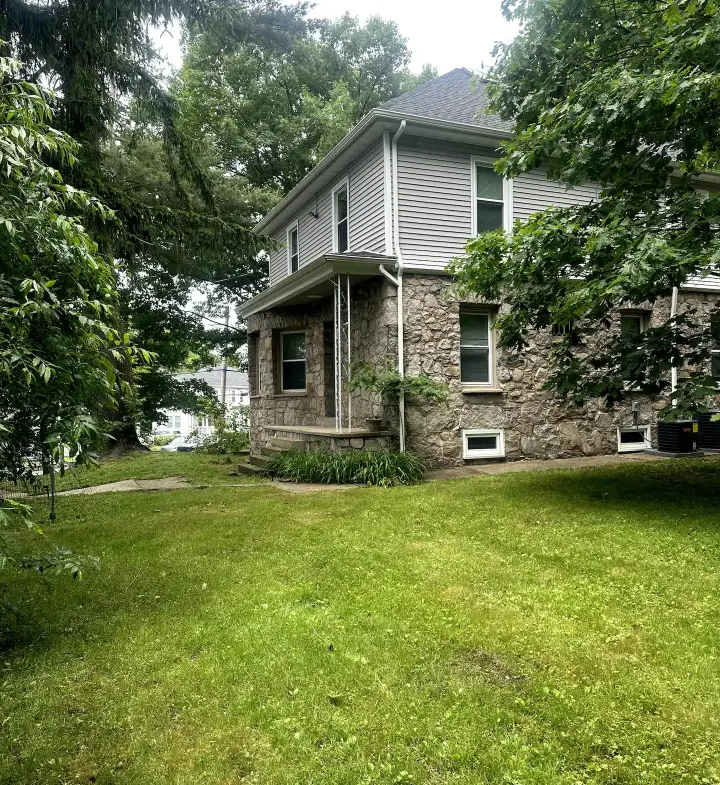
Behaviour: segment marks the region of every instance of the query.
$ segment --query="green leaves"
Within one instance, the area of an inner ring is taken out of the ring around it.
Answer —
[[[500,48],[499,64],[491,79],[493,109],[506,119],[515,119],[515,137],[505,144],[497,170],[510,177],[541,167],[549,179],[572,186],[597,183],[598,196],[588,205],[550,208],[533,216],[508,238],[498,231],[469,241],[466,255],[451,266],[459,290],[509,304],[498,322],[501,347],[518,352],[556,324],[573,326],[553,344],[548,388],[580,404],[595,396],[613,404],[633,390],[665,395],[669,405],[689,411],[707,396],[707,380],[713,308],[706,304],[701,314],[692,314],[692,303],[681,293],[682,318],[671,321],[667,305],[674,289],[691,277],[717,273],[720,256],[720,196],[713,181],[701,182],[696,178],[720,165],[720,72],[717,66],[720,25],[710,3],[697,0],[609,3],[604,0],[560,0],[548,3],[507,3],[507,9],[523,21],[522,31],[512,45]],[[635,342],[622,341],[614,326],[619,308],[649,309],[657,302],[652,330]],[[694,383],[683,384],[671,404],[669,370],[674,365]]]

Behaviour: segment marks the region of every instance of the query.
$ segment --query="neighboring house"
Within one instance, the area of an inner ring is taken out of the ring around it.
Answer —
[[[186,437],[193,433],[197,433],[202,436],[210,435],[215,431],[211,419],[206,415],[200,415],[174,410],[167,410],[163,412],[168,418],[166,423],[154,424],[153,433],[157,435],[174,434]],[[231,408],[249,405],[249,399],[248,374],[229,368],[225,371],[226,376],[225,403]],[[191,380],[203,380],[212,387],[218,400],[222,400],[222,384],[223,368],[207,368],[194,373],[187,373],[177,374],[174,378],[180,381]]]
[[[252,452],[294,441],[337,450],[396,446],[401,423],[397,411],[384,410],[386,432],[375,436],[365,429],[365,419],[381,413],[380,402],[367,394],[348,394],[350,370],[358,362],[402,368],[408,374],[423,373],[450,385],[450,405],[407,405],[405,413],[405,446],[437,465],[459,465],[462,461],[591,455],[643,449],[653,437],[658,402],[639,396],[609,412],[594,401],[579,409],[563,405],[542,388],[548,373],[547,350],[556,336],[549,332],[532,336],[533,346],[518,363],[496,350],[493,323],[503,303],[454,301],[445,267],[471,235],[501,226],[507,229],[546,206],[585,203],[598,195],[593,185],[567,189],[536,170],[505,181],[493,171],[500,141],[510,136],[511,125],[485,113],[488,98],[468,70],[457,69],[373,110],[254,229],[275,238],[281,245],[269,255],[270,288],[241,306],[248,328]],[[693,281],[679,293],[678,311],[696,306],[708,319],[720,295],[720,278]],[[614,329],[638,332],[669,313],[669,301],[618,312]],[[706,176],[699,188],[719,190],[720,177]],[[712,369],[720,374],[720,361]]]

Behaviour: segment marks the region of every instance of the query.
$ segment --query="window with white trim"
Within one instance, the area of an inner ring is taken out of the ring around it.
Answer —
[[[181,415],[173,415],[169,417],[171,430],[176,431],[180,431],[182,426],[181,423]]]
[[[501,457],[505,457],[504,431],[500,429],[473,429],[471,430],[463,430],[462,434],[463,442],[463,459],[469,459],[480,458]]]
[[[626,453],[642,451],[651,447],[651,425],[642,425],[640,426],[632,426],[622,427],[617,429],[617,444],[618,453]]]
[[[281,377],[281,392],[304,392],[306,388],[306,332],[283,332],[280,337],[281,355],[280,359]]]
[[[496,173],[494,169],[494,160],[489,158],[473,158],[472,197],[473,201],[472,210],[473,214],[472,221],[474,234],[478,235],[488,231],[503,228],[509,231],[511,227],[511,182]]]
[[[636,337],[645,332],[647,328],[647,318],[645,314],[639,313],[627,313],[620,316],[620,328],[622,336]]]
[[[297,272],[299,268],[299,239],[298,224],[296,221],[295,224],[288,229],[287,234],[288,266],[289,274]]]
[[[342,253],[346,252],[349,248],[349,195],[348,183],[346,182],[333,190],[333,248],[335,252]]]
[[[494,381],[493,365],[492,314],[488,309],[466,308],[460,308],[460,366],[461,384],[466,385],[479,385],[492,386]]]

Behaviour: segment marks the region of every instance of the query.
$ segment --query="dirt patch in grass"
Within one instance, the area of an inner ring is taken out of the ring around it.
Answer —
[[[455,666],[457,670],[469,676],[480,678],[489,683],[509,687],[519,684],[527,680],[528,676],[520,670],[519,665],[510,658],[495,653],[477,649],[465,649],[455,658]]]

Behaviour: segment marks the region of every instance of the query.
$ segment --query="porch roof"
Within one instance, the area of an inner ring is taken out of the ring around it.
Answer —
[[[239,313],[244,318],[273,308],[294,305],[308,305],[317,300],[332,296],[332,277],[342,274],[351,276],[351,283],[355,284],[372,277],[381,275],[380,265],[393,266],[396,262],[396,256],[368,252],[341,253],[324,254],[280,282],[240,306]]]

